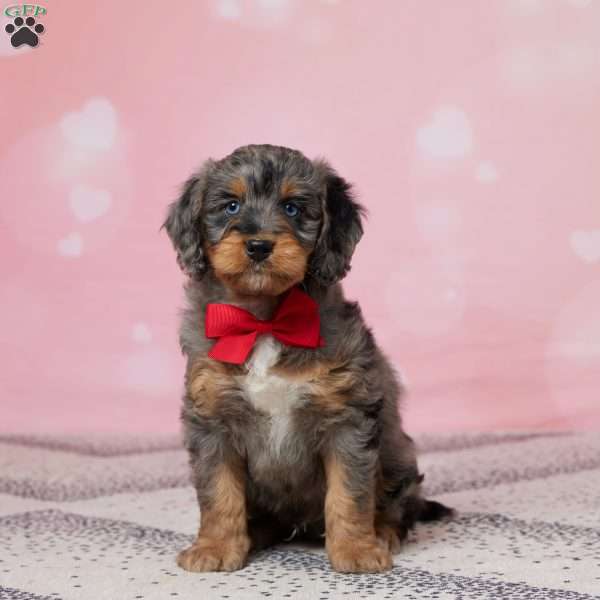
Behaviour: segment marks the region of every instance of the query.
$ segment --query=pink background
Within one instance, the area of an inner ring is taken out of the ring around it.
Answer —
[[[229,0],[198,2],[81,3],[65,0],[47,3],[46,32],[38,49],[11,48],[2,22],[0,33],[0,203],[0,288],[1,428],[7,430],[177,430],[183,368],[176,333],[182,279],[166,236],[159,231],[165,210],[184,178],[208,156],[221,157],[242,144],[267,142],[296,147],[312,157],[324,154],[354,185],[371,214],[346,285],[348,296],[359,299],[379,341],[405,375],[411,392],[404,411],[411,430],[446,430],[524,427],[594,428],[600,423],[600,2],[592,0],[405,1]]]

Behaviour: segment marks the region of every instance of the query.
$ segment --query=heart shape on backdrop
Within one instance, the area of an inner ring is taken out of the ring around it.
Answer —
[[[81,111],[65,114],[60,123],[60,128],[65,138],[73,145],[92,150],[106,150],[112,147],[116,139],[117,127],[116,111],[109,100],[102,98],[93,98],[86,103]]]
[[[82,237],[79,233],[73,232],[66,237],[58,241],[57,248],[60,255],[68,257],[77,257],[81,255],[83,248],[83,241]]]
[[[86,223],[94,220],[105,214],[109,209],[112,201],[110,193],[105,190],[96,189],[83,185],[77,185],[70,190],[69,199],[69,203],[72,211],[79,221]]]
[[[431,121],[419,129],[417,133],[417,144],[423,155],[430,158],[453,159],[461,158],[469,153],[472,147],[472,130],[468,119],[464,112],[454,107],[443,107],[435,112]]]
[[[482,161],[477,168],[476,174],[476,178],[479,182],[484,183],[491,183],[495,182],[498,178],[498,172],[495,166],[492,162],[488,161]]]
[[[147,324],[139,322],[134,324],[132,328],[131,335],[133,340],[139,343],[148,343],[152,341],[152,334]]]
[[[571,247],[579,258],[585,262],[592,263],[600,261],[600,229],[594,230],[580,230],[572,232],[570,238]]]

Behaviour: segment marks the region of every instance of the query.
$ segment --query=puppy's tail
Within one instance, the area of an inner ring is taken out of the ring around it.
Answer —
[[[422,499],[420,510],[417,516],[417,520],[423,522],[428,522],[446,519],[450,519],[454,517],[456,513],[454,509],[446,506],[440,502],[424,499]]]

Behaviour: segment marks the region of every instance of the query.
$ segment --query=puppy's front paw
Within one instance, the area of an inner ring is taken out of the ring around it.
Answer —
[[[251,541],[246,537],[240,537],[230,540],[212,540],[204,538],[198,538],[193,545],[179,553],[176,563],[183,569],[194,572],[219,571],[234,571],[242,568],[246,561]]]
[[[327,544],[327,549],[330,561],[333,569],[340,572],[353,573],[381,572],[391,569],[393,565],[391,553],[386,546],[375,538],[372,540],[345,540],[332,545]]]

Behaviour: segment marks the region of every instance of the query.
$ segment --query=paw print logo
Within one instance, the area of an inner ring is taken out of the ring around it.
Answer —
[[[27,45],[31,47],[36,47],[39,42],[38,34],[43,33],[45,29],[43,25],[39,23],[37,25],[34,18],[30,16],[24,22],[24,19],[20,17],[16,17],[13,22],[6,25],[5,30],[7,34],[11,35],[10,41],[12,46],[16,48],[22,45]]]

